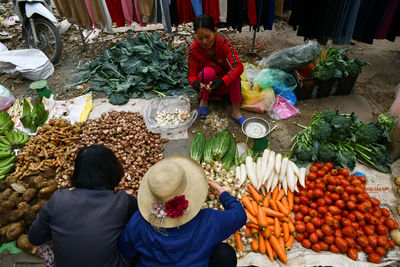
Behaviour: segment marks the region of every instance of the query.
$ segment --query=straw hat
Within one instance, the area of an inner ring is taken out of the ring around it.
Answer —
[[[162,160],[151,167],[144,176],[141,182],[138,192],[138,204],[139,210],[144,219],[157,228],[173,228],[185,224],[197,215],[204,203],[208,192],[208,185],[205,173],[199,164],[190,157],[182,155],[175,155]],[[178,196],[184,195],[188,202],[188,206],[183,213],[183,215],[176,218],[166,216],[156,215],[154,207],[161,203],[162,206],[169,201]]]

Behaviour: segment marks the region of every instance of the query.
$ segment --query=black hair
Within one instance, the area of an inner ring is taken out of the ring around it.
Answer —
[[[80,150],[77,155],[74,164],[74,171],[70,181],[72,187],[89,189],[104,188],[113,190],[119,183],[124,174],[124,171],[121,164],[110,149],[102,145],[90,145]]]
[[[210,15],[206,14],[202,14],[204,15],[197,16],[194,21],[193,23],[194,31],[195,33],[198,29],[202,28],[205,28],[211,30],[211,31],[215,31],[216,29],[213,19]]]

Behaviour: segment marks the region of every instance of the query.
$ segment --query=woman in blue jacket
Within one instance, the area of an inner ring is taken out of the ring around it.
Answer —
[[[236,255],[229,245],[220,243],[246,224],[246,215],[241,204],[218,184],[212,181],[208,181],[200,165],[189,157],[177,155],[163,160],[152,166],[142,179],[138,194],[138,205],[139,211],[135,212],[124,230],[119,242],[119,249],[126,259],[131,259],[139,256],[139,261],[136,266],[218,266],[236,266]],[[216,191],[225,210],[201,209],[208,193],[208,184]]]

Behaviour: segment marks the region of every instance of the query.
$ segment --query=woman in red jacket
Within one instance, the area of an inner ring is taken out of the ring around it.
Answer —
[[[240,103],[242,102],[240,76],[243,71],[243,65],[232,44],[225,38],[217,36],[217,30],[211,16],[207,15],[200,15],[194,21],[194,30],[196,35],[196,39],[189,49],[187,62],[189,71],[189,79],[193,88],[199,92],[201,99],[199,110],[199,116],[204,119],[208,114],[208,108],[207,106],[210,95],[222,95],[229,94],[232,105],[232,119],[240,125],[247,119],[240,113]]]

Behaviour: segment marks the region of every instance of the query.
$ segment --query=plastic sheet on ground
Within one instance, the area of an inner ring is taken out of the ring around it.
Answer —
[[[363,251],[358,253],[359,257],[357,261],[353,261],[344,254],[336,254],[328,252],[321,252],[317,253],[310,249],[303,248],[296,240],[291,250],[287,253],[288,259],[287,264],[283,264],[280,260],[271,262],[267,255],[263,255],[251,252],[244,257],[238,260],[238,266],[257,266],[261,267],[268,266],[285,266],[289,267],[308,266],[359,267],[388,266],[400,266],[400,249],[397,245],[394,250],[390,251],[387,256],[383,258],[381,264],[368,263],[367,256]],[[381,207],[389,208],[395,220],[399,222],[399,217],[397,214],[397,206],[399,203],[399,199],[396,193],[397,186],[394,183],[392,174],[382,173],[368,167],[358,162],[353,172],[360,172],[366,175],[367,179],[366,190],[371,196],[376,198],[381,201]],[[400,165],[398,170],[394,175],[400,175]]]

